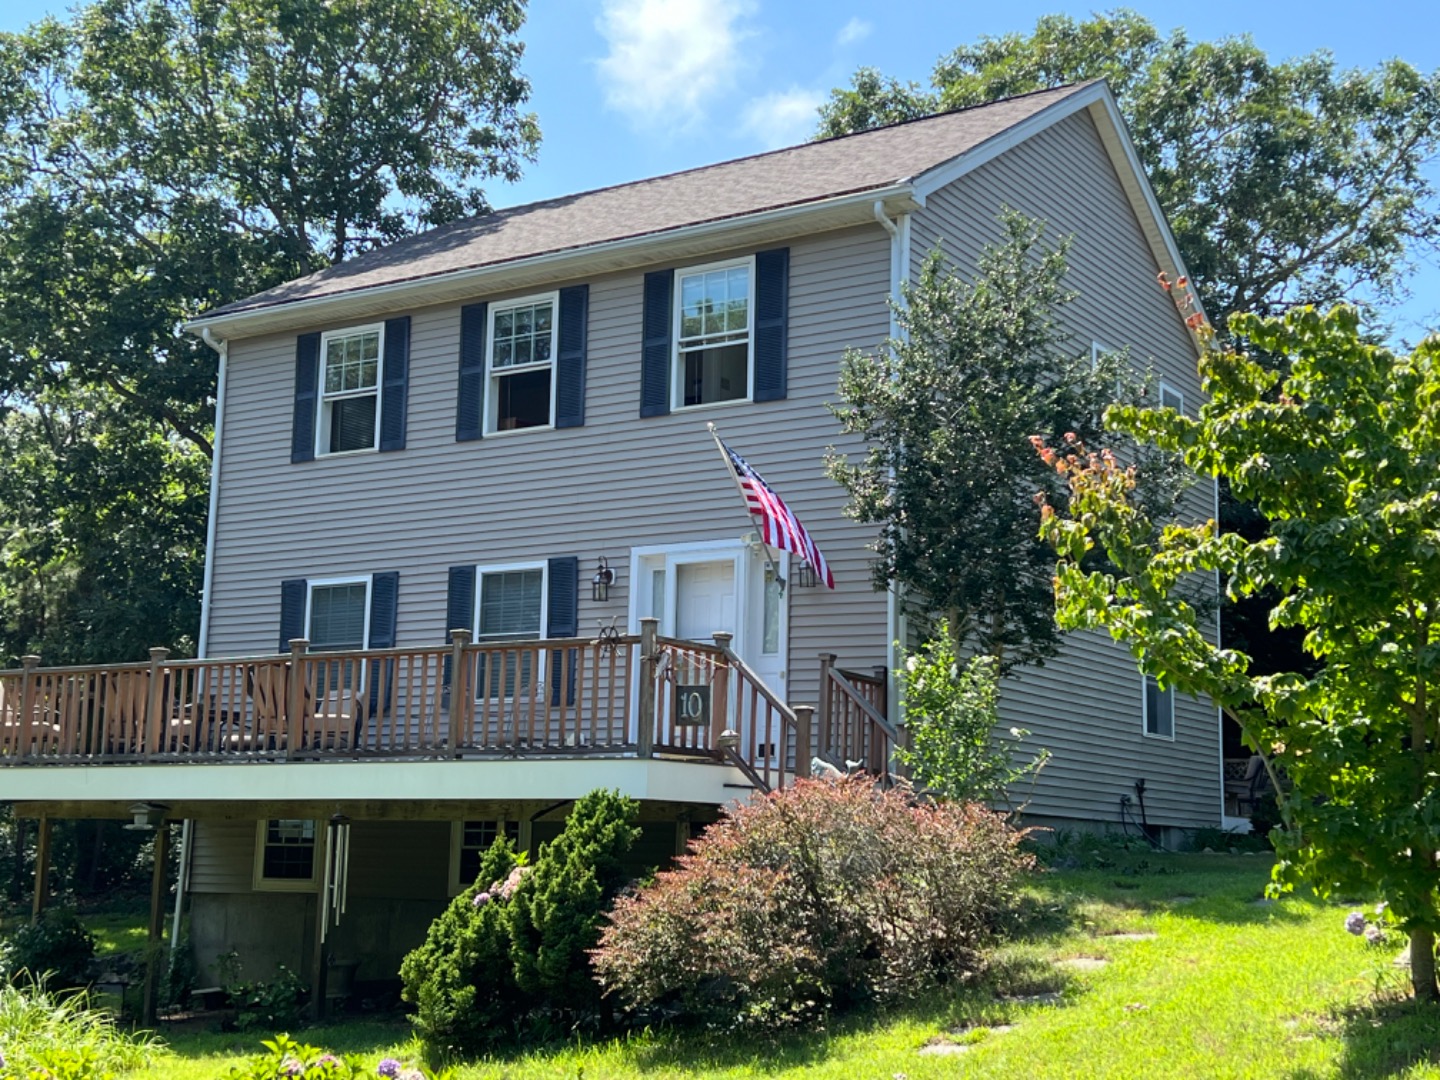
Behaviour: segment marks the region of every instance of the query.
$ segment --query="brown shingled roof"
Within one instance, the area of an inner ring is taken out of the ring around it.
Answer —
[[[402,240],[207,313],[207,317],[278,306],[647,235],[885,187],[912,179],[962,154],[1084,88],[1073,86],[1028,94],[962,110],[823,141],[815,142],[644,180],[518,206],[462,220]]]

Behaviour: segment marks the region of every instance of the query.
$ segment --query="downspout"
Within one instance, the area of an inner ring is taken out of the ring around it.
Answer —
[[[176,892],[170,939],[170,952],[173,956],[179,944],[183,906],[187,889],[190,862],[192,849],[194,820],[187,817],[182,823],[180,846],[178,861]]]
[[[214,574],[214,553],[216,533],[222,444],[223,416],[226,388],[228,361],[228,342],[223,339],[216,339],[209,327],[201,329],[201,336],[205,343],[217,353],[219,358],[217,380],[216,408],[212,447],[212,462],[207,521],[205,559],[202,590],[202,607],[197,646],[197,656],[205,659],[208,655],[210,606],[212,601]]]
[[[907,629],[898,582],[892,581],[886,593],[887,615],[886,666],[889,674],[886,682],[887,694],[887,717],[896,728],[904,725],[903,708],[904,704],[899,681],[895,674],[901,663],[901,652],[907,639]],[[890,236],[890,296],[895,305],[903,302],[901,283],[907,279],[910,250],[910,216],[902,213],[895,222],[887,214],[882,200],[876,200],[873,206],[874,217]],[[892,306],[889,323],[889,337],[895,340],[900,334],[900,327]]]

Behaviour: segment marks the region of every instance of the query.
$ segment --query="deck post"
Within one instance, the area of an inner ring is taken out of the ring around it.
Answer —
[[[831,680],[831,672],[838,659],[837,655],[832,653],[820,653],[819,657],[820,661],[820,675],[818,705],[819,727],[819,751],[822,756],[831,751],[831,730],[833,702]]]
[[[642,758],[652,758],[656,721],[656,698],[655,675],[658,660],[657,641],[659,619],[647,617],[640,620],[641,632],[639,674],[640,684],[637,690],[637,703],[638,709],[637,724],[638,756]]]
[[[303,730],[303,658],[309,646],[308,638],[290,639],[291,658],[289,668],[289,676],[286,683],[287,693],[286,710],[287,716],[286,759],[299,757]]]
[[[163,733],[166,726],[165,719],[161,714],[161,694],[164,662],[168,657],[170,650],[164,647],[153,647],[148,651],[150,656],[147,689],[145,721],[145,745],[147,759],[162,750],[164,745]]]
[[[35,884],[32,908],[32,924],[38,921],[48,905],[49,897],[49,881],[51,842],[51,819],[47,816],[41,816],[38,821],[36,839],[35,872]]]
[[[451,749],[470,744],[472,733],[474,701],[469,686],[469,675],[465,652],[471,641],[472,630],[456,628],[451,630],[451,678],[449,727],[448,742]]]
[[[796,705],[793,710],[796,717],[796,743],[794,776],[798,779],[809,778],[811,774],[812,742],[811,735],[815,710],[813,706]]]
[[[165,910],[169,831],[168,824],[163,820],[156,826],[153,844],[154,864],[152,878],[143,999],[143,1024],[153,1025],[156,1019],[160,982],[161,966],[169,956],[162,947]]]
[[[730,658],[733,633],[718,631],[713,634],[714,643],[722,654],[717,664],[714,678],[712,682],[712,708],[710,738],[710,746],[717,756],[723,756],[719,741],[720,735],[729,725],[729,693],[731,678]]]
[[[18,730],[19,738],[16,757],[22,760],[31,755],[33,733],[32,729],[33,715],[36,705],[36,684],[35,669],[39,666],[41,658],[37,655],[29,654],[21,658],[23,670],[21,681],[21,707]]]

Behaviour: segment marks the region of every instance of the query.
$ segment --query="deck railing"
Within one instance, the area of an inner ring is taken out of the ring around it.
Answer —
[[[887,715],[888,686],[886,669],[877,667],[872,674],[837,667],[837,656],[821,653],[821,677],[819,701],[819,755],[840,768],[859,768],[886,778],[895,770],[894,753],[902,738],[901,732],[889,722]]]
[[[153,649],[149,663],[43,668],[38,657],[26,657],[20,669],[0,671],[0,765],[24,765],[387,758],[460,758],[474,756],[632,754],[726,761],[741,768],[758,788],[775,789],[809,772],[811,709],[789,707],[731,650],[729,634],[717,634],[713,643],[661,638],[648,618],[637,636],[472,643],[467,631],[454,631],[449,646],[334,652],[312,651],[305,640],[292,641],[289,655],[172,661],[165,649]]]

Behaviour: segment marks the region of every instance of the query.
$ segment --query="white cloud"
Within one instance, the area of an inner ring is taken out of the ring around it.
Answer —
[[[842,47],[858,42],[869,36],[873,29],[872,24],[858,17],[853,17],[841,28],[836,37],[836,45]]]
[[[767,150],[803,142],[813,133],[818,122],[817,109],[826,98],[821,92],[792,87],[787,90],[772,93],[750,100],[744,108],[741,119],[741,130],[759,139]]]
[[[608,52],[597,64],[607,105],[625,114],[637,123],[679,129],[703,119],[712,100],[731,87],[745,65],[740,45],[748,35],[740,22],[754,9],[753,0],[604,0],[597,28],[608,44]]]

